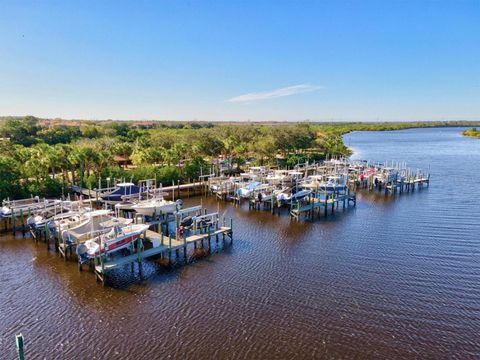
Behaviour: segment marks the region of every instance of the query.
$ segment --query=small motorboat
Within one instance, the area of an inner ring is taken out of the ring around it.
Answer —
[[[237,194],[239,197],[248,198],[255,189],[256,188],[262,185],[262,183],[256,181],[252,181],[248,183],[243,187],[242,187],[237,190]]]
[[[330,193],[338,192],[346,190],[347,186],[347,177],[345,176],[329,176],[326,182],[322,182],[319,187],[319,191],[324,191]]]
[[[46,225],[51,223],[54,218],[62,215],[66,217],[70,217],[74,215],[73,212],[65,212],[58,215],[48,214],[39,214],[28,217],[26,222],[30,229],[33,230],[37,230],[45,227]]]
[[[55,200],[41,199],[37,196],[31,198],[19,200],[4,200],[2,204],[2,208],[0,210],[0,217],[6,218],[14,216],[17,217],[23,215],[25,216],[32,212],[50,209],[56,207],[61,206],[62,202],[61,200]]]
[[[168,214],[173,213],[178,210],[182,208],[182,200],[177,200],[176,202],[172,201],[165,200],[162,198],[155,198],[147,200],[141,201],[131,207],[137,214],[149,216],[157,216],[161,214]]]
[[[312,193],[312,190],[308,189],[304,189],[306,190],[301,190],[290,194],[283,192],[277,195],[277,200],[280,204],[295,203],[303,199]]]
[[[108,220],[112,220],[112,227],[115,223],[118,225],[127,225],[131,223],[133,219],[116,218],[111,215],[109,210],[96,210],[88,213],[85,213],[77,223],[71,223],[68,228],[62,231],[61,235],[64,240],[71,243],[81,243],[91,238],[92,234],[97,234],[105,233],[111,229],[105,226],[105,225]]]
[[[143,233],[147,230],[149,226],[144,224],[131,224],[133,225],[122,226],[114,225],[109,232],[91,239],[77,246],[77,254],[81,257],[91,258],[107,253],[111,254],[127,247]],[[104,226],[109,227],[110,223],[103,223]]]
[[[319,188],[322,183],[322,181],[324,178],[324,176],[322,175],[310,175],[303,181],[298,185],[302,187],[303,188],[305,188],[314,190]]]
[[[271,188],[267,189],[264,190],[266,191],[260,191],[258,196],[258,200],[265,202],[272,201],[272,198],[277,198],[278,196],[279,195],[283,193],[288,189],[284,187],[279,189],[274,189],[272,190]]]
[[[69,218],[73,216],[78,214],[78,211],[73,211],[70,207],[70,202],[65,202],[57,206],[43,210],[37,211],[37,213],[27,218],[26,224],[33,230],[37,230],[44,227],[49,224],[54,220]]]

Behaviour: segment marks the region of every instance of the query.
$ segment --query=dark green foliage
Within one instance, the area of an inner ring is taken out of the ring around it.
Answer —
[[[62,182],[56,179],[49,178],[45,178],[40,182],[35,182],[28,184],[27,189],[27,194],[38,194],[42,196],[53,198],[61,196],[62,192]]]
[[[80,138],[81,134],[79,127],[70,126],[68,127],[62,127],[44,128],[37,132],[37,140],[42,141],[50,145],[61,144],[67,144],[71,142],[76,139]]]
[[[2,137],[6,138],[10,138],[11,142],[25,146],[30,146],[38,142],[36,136],[39,129],[38,125],[38,121],[35,117],[31,116],[27,116],[21,119],[13,118],[7,118],[4,123],[1,130]]]
[[[20,186],[21,175],[18,169],[17,163],[10,158],[0,155],[0,199],[11,198],[17,198],[23,195],[21,184]]]

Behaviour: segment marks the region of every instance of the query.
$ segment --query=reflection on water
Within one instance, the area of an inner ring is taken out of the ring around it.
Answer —
[[[356,150],[355,157],[381,161],[389,160],[406,161],[410,166],[424,168],[431,166],[432,182],[430,188],[394,197],[365,192],[358,195],[357,207],[339,211],[333,216],[298,223],[290,221],[287,213],[272,215],[267,211],[248,211],[248,206],[237,208],[210,198],[201,200],[212,211],[218,209],[234,219],[234,246],[191,265],[167,271],[152,261],[144,269],[148,279],[143,282],[133,276],[128,266],[115,274],[116,288],[102,288],[88,271],[79,272],[74,262],[64,262],[54,253],[28,239],[5,236],[0,237],[0,358],[15,359],[14,334],[21,331],[25,335],[28,358],[159,358],[224,359],[345,358],[462,358],[480,356],[480,296],[479,195],[480,141],[460,136],[460,129],[421,129],[395,132],[347,134],[348,141]],[[186,204],[200,201],[191,199]]]

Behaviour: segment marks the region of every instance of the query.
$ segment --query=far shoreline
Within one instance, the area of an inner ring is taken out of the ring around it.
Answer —
[[[461,133],[465,136],[473,138],[480,139],[480,132],[477,128],[473,127],[475,128],[468,129],[462,132],[464,133]]]

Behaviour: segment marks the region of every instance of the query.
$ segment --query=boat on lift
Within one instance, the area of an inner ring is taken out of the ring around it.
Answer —
[[[321,183],[319,187],[319,191],[324,191],[330,193],[345,191],[347,188],[347,176],[343,175],[338,175],[340,176],[328,176],[326,181]]]
[[[133,198],[135,197],[140,198],[141,194],[145,193],[147,189],[143,187],[140,187],[132,183],[128,182],[118,183],[113,191],[108,192],[101,195],[101,200],[109,204],[115,204],[129,198],[129,197]]]
[[[124,226],[120,226],[110,221],[101,224],[102,226],[110,230],[107,232],[88,240],[77,246],[77,254],[82,257],[92,258],[106,253],[107,252],[110,254],[130,246],[132,242],[139,238],[141,234],[148,230],[149,225],[141,224],[132,224]]]
[[[112,217],[110,210],[96,210],[91,212],[86,213],[76,222],[68,224],[68,228],[63,230],[61,233],[62,239],[71,243],[80,243],[85,241],[92,237],[92,234],[100,234],[111,230],[101,224],[105,223],[109,220],[114,221],[119,225],[127,225],[131,223],[133,219],[118,218]]]
[[[0,210],[0,217],[6,218],[13,217],[11,216],[17,217],[22,215],[27,215],[32,212],[35,212],[41,210],[45,210],[53,208],[57,206],[58,207],[62,202],[61,200],[57,200],[41,199],[37,196],[31,198],[19,200],[4,200],[2,203],[2,207]]]
[[[313,192],[311,189],[305,189],[294,192],[295,187],[290,193],[284,192],[281,193],[277,195],[277,201],[281,204],[295,203],[302,200]]]
[[[40,212],[27,218],[26,224],[33,230],[37,230],[43,228],[47,225],[50,229],[54,221],[59,221],[63,219],[68,219],[80,214],[80,212],[67,207],[62,207],[59,209],[52,209]]]
[[[154,198],[146,200],[140,201],[136,204],[132,206],[132,210],[133,210],[138,214],[148,216],[157,216],[161,214],[170,214],[175,212],[181,208],[183,203],[181,200],[173,201],[169,201],[162,198]]]
[[[263,185],[261,182],[256,181],[252,181],[245,184],[245,185],[237,190],[237,195],[240,197],[246,198],[250,197],[250,196],[255,189]]]

